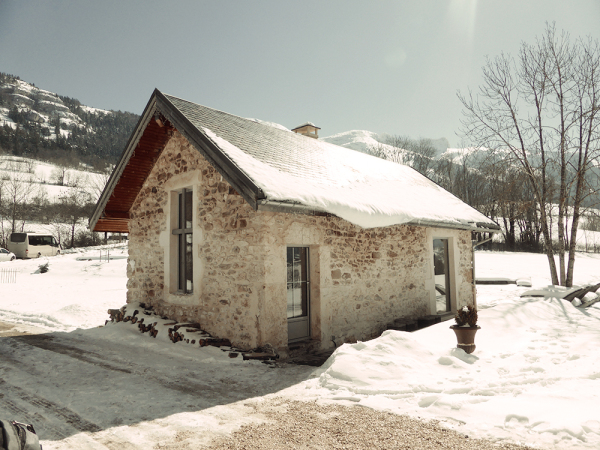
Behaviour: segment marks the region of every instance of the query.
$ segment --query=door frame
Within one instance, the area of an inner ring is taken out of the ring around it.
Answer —
[[[445,230],[440,228],[432,229],[427,228],[427,246],[429,250],[429,279],[430,303],[430,314],[437,315],[436,297],[435,280],[435,271],[433,263],[434,254],[433,239],[444,239],[448,241],[448,276],[450,287],[447,292],[450,296],[450,300],[451,312],[456,312],[458,296],[457,275],[457,263],[456,259],[459,254],[457,246],[457,236],[451,231],[445,232]]]

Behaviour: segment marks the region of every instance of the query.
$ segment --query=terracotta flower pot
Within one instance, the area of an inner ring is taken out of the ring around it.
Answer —
[[[475,334],[481,327],[477,325],[473,327],[463,327],[454,325],[449,328],[454,329],[457,339],[457,347],[462,349],[469,354],[475,351],[476,346],[474,342]]]

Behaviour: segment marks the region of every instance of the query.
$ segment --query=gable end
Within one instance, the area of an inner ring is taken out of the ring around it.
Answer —
[[[162,151],[175,130],[179,131],[245,200],[254,210],[258,210],[258,204],[265,196],[261,189],[251,180],[207,137],[190,122],[161,92],[156,89],[146,107],[132,134],[122,155],[97,203],[89,222],[90,229],[94,231],[117,232],[128,233],[129,211]]]

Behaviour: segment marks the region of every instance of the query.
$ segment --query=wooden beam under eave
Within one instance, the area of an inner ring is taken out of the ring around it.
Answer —
[[[96,224],[93,231],[100,232],[113,232],[128,233],[128,221],[121,219],[108,219],[100,218]]]

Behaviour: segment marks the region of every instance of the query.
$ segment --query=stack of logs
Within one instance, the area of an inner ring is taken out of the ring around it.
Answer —
[[[231,342],[227,339],[213,337],[208,333],[202,329],[200,323],[183,323],[171,322],[163,324],[168,327],[168,336],[173,343],[183,341],[189,344],[196,344],[196,339],[186,338],[182,328],[185,328],[185,333],[199,333],[198,339],[199,347],[212,346],[219,347],[224,346],[231,347]],[[158,333],[157,322],[151,322],[145,323],[145,318],[138,318],[139,310],[135,309],[132,315],[125,316],[125,305],[120,309],[109,309],[108,312],[112,322],[130,322],[133,324],[138,324],[138,328],[142,334],[148,332],[155,339]],[[151,306],[146,307],[144,304],[140,304],[143,309],[143,315],[150,316],[154,314]]]

